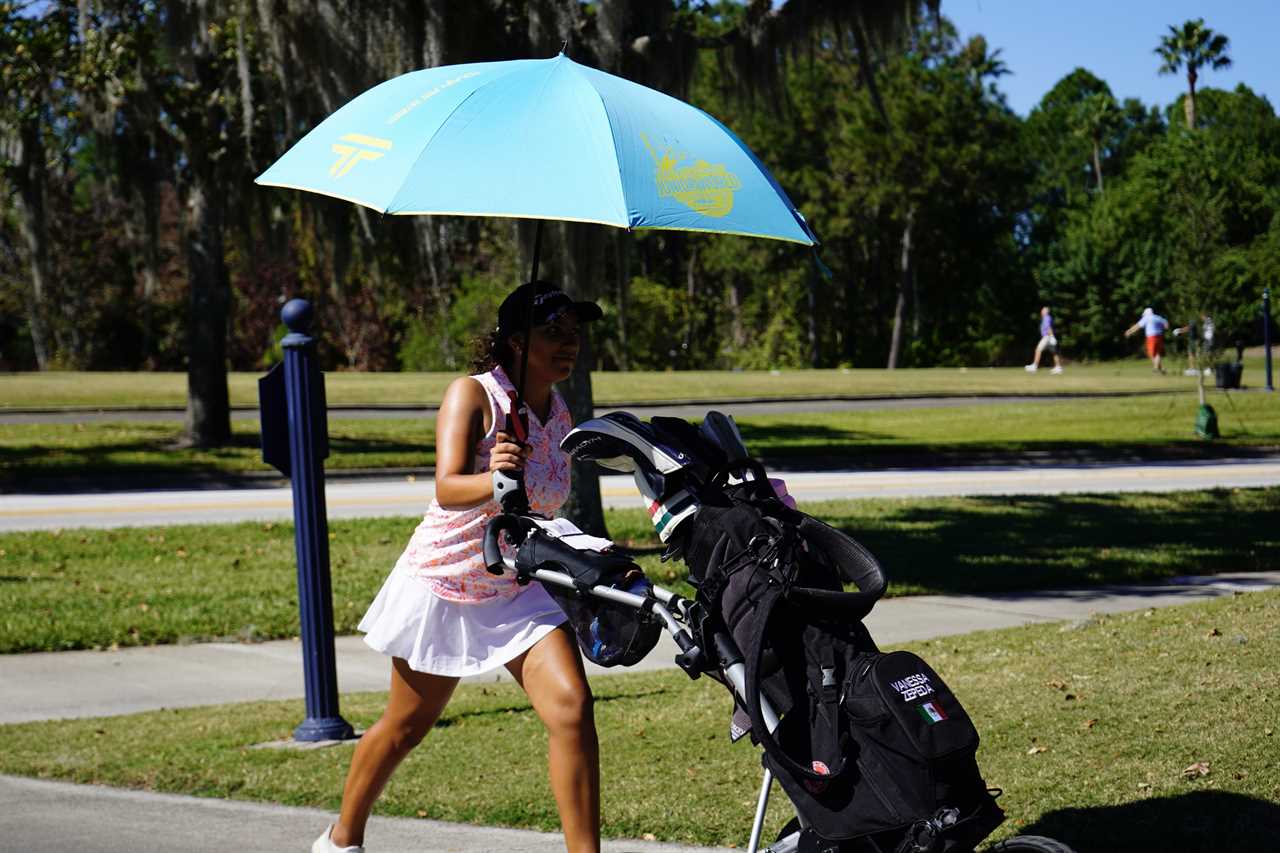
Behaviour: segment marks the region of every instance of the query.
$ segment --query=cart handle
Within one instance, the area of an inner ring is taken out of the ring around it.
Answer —
[[[510,514],[499,514],[490,520],[486,525],[483,543],[483,555],[486,568],[489,573],[496,575],[502,575],[506,567],[500,547],[500,534],[505,531],[517,532],[525,528],[527,523],[518,516]]]

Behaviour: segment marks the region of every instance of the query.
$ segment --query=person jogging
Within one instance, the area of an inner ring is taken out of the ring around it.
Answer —
[[[1124,333],[1125,337],[1129,337],[1141,329],[1145,331],[1145,347],[1147,356],[1151,359],[1153,372],[1165,373],[1162,361],[1164,350],[1164,334],[1171,324],[1163,317],[1155,313],[1151,307],[1146,307],[1139,320]]]

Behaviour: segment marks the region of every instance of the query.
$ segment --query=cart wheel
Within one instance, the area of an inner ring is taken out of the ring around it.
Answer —
[[[985,853],[1075,853],[1068,845],[1047,837],[1026,835],[1014,837],[998,843],[989,848]]]

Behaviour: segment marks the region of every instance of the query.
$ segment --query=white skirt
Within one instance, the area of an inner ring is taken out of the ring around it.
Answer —
[[[481,603],[457,603],[436,596],[426,582],[405,571],[393,569],[358,626],[367,645],[382,653],[404,659],[414,671],[460,678],[492,670],[513,660],[566,620],[564,612],[537,582],[532,582],[513,598]]]

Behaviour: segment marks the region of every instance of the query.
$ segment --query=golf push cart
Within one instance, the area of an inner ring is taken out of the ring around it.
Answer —
[[[748,738],[762,749],[763,778],[746,853],[970,853],[1004,820],[995,798],[1001,792],[987,788],[976,767],[977,731],[955,696],[927,663],[907,652],[880,652],[862,622],[887,587],[876,558],[845,534],[795,509],[780,481],[769,480],[762,466],[748,455],[732,418],[710,411],[699,427],[677,418],[654,417],[647,423],[623,411],[581,423],[561,445],[574,458],[632,474],[666,550],[662,559],[683,559],[697,594],[691,599],[650,583],[636,564],[603,539],[584,534],[566,520],[538,518],[522,503],[522,485],[498,471],[494,488],[504,511],[487,526],[483,553],[489,572],[513,571],[519,583],[538,582],[563,606],[585,657],[604,666],[630,666],[646,656],[666,629],[680,650],[674,662],[692,678],[706,675],[725,685],[733,699],[730,739]],[[771,845],[760,847],[766,808],[776,779],[796,811]],[[1005,853],[1071,853],[1069,846],[1040,836],[1017,836],[988,848]]]

